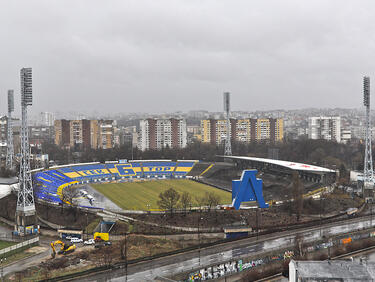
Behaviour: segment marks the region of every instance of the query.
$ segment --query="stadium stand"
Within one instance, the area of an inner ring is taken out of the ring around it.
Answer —
[[[144,178],[152,178],[150,177],[157,178],[172,178],[174,174],[174,171],[176,167],[176,162],[153,161],[152,162],[146,161],[148,162],[142,162],[142,165]]]
[[[186,177],[186,176],[192,169],[197,161],[178,161],[176,168],[174,172],[174,176],[177,178],[179,178]]]
[[[87,164],[89,165],[84,165],[72,166],[71,168],[79,174],[89,180],[101,179],[106,178],[112,178],[110,171],[106,168],[104,164]]]
[[[212,163],[202,162],[197,162],[190,171],[187,175],[187,176],[191,176],[195,177],[196,176],[200,176],[211,164]]]
[[[50,170],[34,172],[33,179],[36,190],[36,194],[37,198],[58,203],[62,203],[62,192],[65,187],[76,184],[114,180],[125,178],[154,178],[158,179],[173,178],[185,178],[198,161],[179,161],[175,162],[170,160],[143,160],[141,161],[131,161],[127,163],[123,163],[113,162],[104,164],[96,163],[79,164],[70,166],[56,167]]]
[[[40,199],[42,199],[58,203],[61,203],[62,190],[66,187],[73,185],[78,183],[78,182],[60,173],[55,170],[49,170],[51,171],[38,172],[33,175],[33,180],[36,192],[36,196]]]
[[[132,162],[130,163],[133,170],[137,177],[139,178],[143,177],[143,170],[141,164],[142,163],[136,162]]]

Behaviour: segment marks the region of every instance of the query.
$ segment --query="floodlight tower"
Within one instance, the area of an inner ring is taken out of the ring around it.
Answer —
[[[21,98],[22,114],[21,137],[21,157],[20,164],[19,187],[16,211],[16,222],[15,229],[16,233],[22,236],[28,234],[35,232],[36,224],[36,214],[30,168],[30,150],[28,134],[27,113],[27,107],[32,105],[32,68],[23,68],[20,73],[21,77]]]
[[[224,92],[224,109],[226,120],[226,126],[227,128],[226,133],[225,146],[224,155],[226,156],[230,156],[232,155],[231,144],[230,131],[231,133],[230,114],[230,93],[228,92]]]
[[[7,132],[7,150],[6,163],[6,167],[11,170],[13,170],[14,147],[13,144],[13,130],[12,117],[12,113],[14,110],[14,91],[12,90],[8,90],[8,111]]]
[[[373,197],[374,181],[373,166],[372,157],[371,140],[372,136],[371,131],[370,108],[370,77],[366,76],[363,79],[363,86],[364,96],[363,101],[366,108],[366,119],[365,123],[366,129],[365,150],[364,173],[364,179],[363,194],[364,198],[368,201],[372,201]]]

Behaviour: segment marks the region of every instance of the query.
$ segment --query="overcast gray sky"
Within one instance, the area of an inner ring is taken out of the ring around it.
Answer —
[[[152,0],[148,1],[44,0],[0,0],[0,112],[6,112],[6,90],[13,87],[16,92],[16,107],[19,107],[19,68],[26,66],[33,66],[34,84],[34,101],[33,112],[65,110],[113,112],[155,112],[204,109],[211,111],[222,110],[222,91],[232,92],[232,110],[254,110],[313,107],[361,107],[362,77],[365,73],[373,77],[375,90],[375,1],[315,0],[259,0],[229,1],[211,0]]]

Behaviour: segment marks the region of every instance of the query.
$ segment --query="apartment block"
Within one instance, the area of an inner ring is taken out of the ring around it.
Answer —
[[[253,141],[268,141],[275,142],[283,140],[283,120],[281,119],[263,118],[265,119],[230,119],[230,137],[232,141],[238,142],[249,143]],[[220,119],[201,120],[201,142],[210,143],[216,145],[220,145],[226,139],[227,125],[226,120]]]
[[[55,144],[60,147],[66,149],[74,148],[79,149],[109,149],[115,147],[114,140],[115,122],[112,120],[89,120],[83,119],[81,120],[55,120],[54,124],[55,130]]]
[[[309,117],[308,122],[308,139],[322,139],[334,141],[341,142],[341,117]]]
[[[168,147],[171,148],[182,148],[186,147],[187,141],[187,136],[186,121],[183,119],[170,118],[168,119],[157,119],[149,118],[140,121],[140,127],[138,147],[142,151],[151,149],[153,150],[157,150]]]

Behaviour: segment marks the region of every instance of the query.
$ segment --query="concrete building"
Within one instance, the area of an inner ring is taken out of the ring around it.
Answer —
[[[126,144],[130,146],[137,147],[138,141],[138,136],[137,127],[135,126],[129,126],[127,127],[121,127],[121,128],[118,133],[119,135],[119,139],[120,145],[124,145]]]
[[[375,281],[375,264],[371,262],[364,263],[348,260],[338,260],[316,261],[299,261],[291,260],[289,264],[289,281],[292,282],[317,281],[340,281],[344,282],[359,281]]]
[[[8,117],[6,116],[0,116],[0,159],[6,157],[7,151],[7,142],[8,144],[7,138],[8,132],[7,134],[8,126]],[[15,153],[19,152],[20,146],[20,120],[18,119],[12,118],[13,124],[13,141],[14,151]]]
[[[29,129],[29,137],[30,147],[32,147],[40,149],[43,143],[49,143],[53,142],[54,138],[54,127],[48,126],[30,126]]]
[[[5,158],[7,153],[7,132],[8,128],[7,125],[8,121],[8,117],[6,116],[0,116],[0,158]]]
[[[82,149],[109,149],[115,146],[114,138],[115,124],[114,120],[89,120],[84,119],[80,120],[55,120],[54,124],[55,134],[55,144],[60,147],[66,149],[74,148],[79,150]]]
[[[328,140],[335,141],[339,143],[341,142],[341,117],[309,117],[308,122],[308,139],[323,139]]]
[[[40,115],[40,125],[45,126],[54,126],[55,115],[53,113],[49,112],[41,112]]]
[[[115,145],[115,137],[114,139],[115,133],[115,122],[112,120],[100,120],[99,123],[99,148],[106,149],[110,149],[114,147]]]
[[[352,136],[351,131],[350,129],[345,129],[341,130],[341,142],[345,144],[351,141]]]
[[[190,143],[194,141],[195,140],[201,140],[201,129],[200,125],[189,125],[191,126],[187,126],[187,142]]]
[[[140,130],[139,137],[138,148],[143,151],[148,149],[157,150],[168,147],[171,148],[182,148],[186,147],[187,141],[187,134],[186,123],[185,119],[178,119],[174,118],[164,119],[156,119],[148,118],[140,121]]]
[[[266,118],[260,119],[249,119],[230,119],[230,137],[232,141],[239,142],[249,143],[253,141],[260,141],[258,142],[266,141],[275,142],[282,141],[284,132],[283,129],[283,120],[281,119]],[[220,119],[201,120],[201,141],[207,143],[218,145],[222,144],[226,137],[227,127],[226,120]]]
[[[61,120],[55,120],[54,122],[55,140],[55,144],[61,148],[66,149],[70,148],[70,121],[68,120],[63,119]]]

